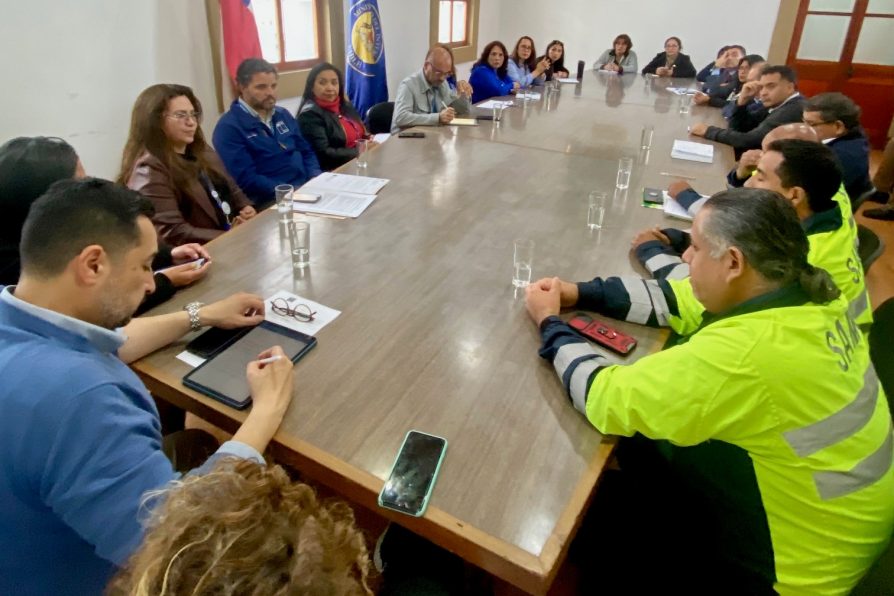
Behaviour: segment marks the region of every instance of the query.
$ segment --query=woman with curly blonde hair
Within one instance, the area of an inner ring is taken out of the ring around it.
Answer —
[[[223,460],[209,475],[187,477],[166,490],[151,494],[149,500],[163,499],[153,511],[144,543],[109,585],[108,594],[141,596],[202,594],[225,595],[371,595],[367,580],[370,563],[364,537],[356,527],[352,510],[343,502],[322,504],[309,486],[291,481],[280,466],[267,467],[250,461]]]

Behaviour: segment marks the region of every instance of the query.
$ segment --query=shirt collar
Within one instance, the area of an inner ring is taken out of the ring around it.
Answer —
[[[113,331],[60,313],[31,304],[14,296],[15,286],[6,286],[0,293],[0,301],[10,306],[59,328],[83,338],[101,352],[116,353],[127,339],[122,327]]]
[[[273,115],[275,111],[275,108],[269,112],[268,116],[266,120],[262,120],[259,113],[240,97],[238,99],[238,104],[248,113],[256,118],[260,121],[270,129],[273,130]]]
[[[780,104],[772,108],[768,108],[768,113],[771,113],[777,109],[780,108],[794,98],[800,96],[800,92],[796,91],[784,101]]]

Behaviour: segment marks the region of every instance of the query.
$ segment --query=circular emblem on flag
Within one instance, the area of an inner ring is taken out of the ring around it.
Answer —
[[[360,2],[352,7],[351,16],[355,18],[351,31],[351,51],[347,61],[358,70],[363,70],[363,65],[372,65],[378,62],[382,54],[383,48],[380,19],[375,6],[367,2]]]

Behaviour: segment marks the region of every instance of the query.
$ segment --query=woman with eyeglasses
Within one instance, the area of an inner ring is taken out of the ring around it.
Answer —
[[[206,243],[236,225],[255,217],[256,212],[248,199],[226,172],[218,156],[206,143],[201,127],[201,104],[189,87],[175,84],[158,84],[145,89],[138,97],[133,109],[130,129],[118,181],[139,192],[152,201],[156,210],[153,221],[161,237],[171,244],[194,242]]]
[[[636,73],[638,68],[637,54],[632,51],[632,41],[629,35],[625,34],[620,34],[614,40],[611,49],[604,51],[593,65],[594,70],[603,70],[613,72],[620,74],[629,73]]]
[[[313,67],[309,74],[298,111],[297,120],[302,134],[314,149],[321,168],[325,171],[333,170],[358,156],[357,142],[372,137],[364,126],[359,114],[345,95],[342,73],[331,63],[322,63]],[[368,140],[370,146],[376,145],[372,140]]]
[[[548,59],[550,65],[544,74],[545,80],[549,81],[555,78],[563,79],[568,77],[570,73],[564,65],[565,50],[563,42],[559,40],[553,40],[547,47],[546,54],[537,59],[538,63],[544,59]]]
[[[85,177],[84,169],[73,147],[62,139],[49,137],[18,137],[0,146],[0,209],[5,214],[0,220],[0,286],[17,284],[20,273],[19,244],[24,223],[32,204],[57,181]],[[155,291],[146,297],[136,312],[138,315],[167,300],[179,289],[203,278],[211,264],[210,256],[200,244],[188,244],[172,247],[160,242],[158,252],[152,264],[154,271]],[[206,261],[198,267],[193,261],[200,258]]]
[[[507,67],[509,77],[513,82],[517,82],[522,89],[534,85],[542,85],[545,79],[544,73],[550,68],[550,59],[545,57],[538,61],[535,57],[536,52],[533,39],[527,36],[522,36],[518,41],[510,57]]]
[[[673,36],[665,40],[664,51],[657,54],[650,63],[643,68],[642,74],[652,74],[663,77],[694,78],[697,74],[689,56],[681,53],[682,45],[680,38]]]

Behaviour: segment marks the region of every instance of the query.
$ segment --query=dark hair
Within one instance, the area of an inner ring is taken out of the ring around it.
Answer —
[[[340,110],[343,115],[346,115],[355,120],[361,121],[360,116],[347,97],[343,74],[337,67],[327,61],[314,66],[309,72],[299,106],[297,111],[300,113],[305,104],[309,102],[315,102],[315,98],[313,94],[313,88],[317,78],[322,72],[329,71],[335,72],[338,79],[339,89],[341,100]]]
[[[276,69],[272,64],[261,58],[248,58],[240,63],[237,69],[235,77],[238,84],[243,87],[249,85],[254,75],[261,73],[270,73],[278,76]]]
[[[675,40],[678,44],[680,50],[684,49],[683,48],[682,42],[679,37],[674,36],[670,36],[672,37],[667,38],[664,43],[666,45],[668,41],[673,40]]]
[[[562,50],[562,54],[561,58],[555,61],[550,60],[551,62],[549,70],[550,73],[554,73],[560,71],[568,71],[564,66],[565,50],[563,42],[559,40],[553,40],[548,45],[544,57],[549,58],[549,50],[555,45],[561,46]]]
[[[734,44],[726,47],[726,50],[734,49],[736,48],[740,49],[743,55],[747,54],[747,52],[743,45]]]
[[[748,64],[749,66],[753,66],[758,63],[765,62],[765,59],[761,56],[757,54],[749,54],[744,56],[740,60],[738,64],[740,67],[743,62]]]
[[[196,112],[202,114],[202,106],[190,87],[174,84],[156,84],[145,89],[138,97],[133,107],[129,132],[123,155],[121,169],[116,181],[126,185],[136,164],[144,153],[148,153],[158,159],[170,172],[175,185],[181,188],[186,186],[193,180],[197,179],[201,171],[205,171],[217,187],[227,187],[226,174],[208,157],[212,151],[207,144],[200,123],[197,124],[193,142],[186,147],[186,155],[194,159],[183,159],[173,151],[164,132],[163,121],[169,102],[178,97],[186,97],[192,104]]]
[[[20,250],[23,273],[45,278],[57,275],[63,271],[71,260],[87,246],[100,244],[112,258],[139,243],[138,216],[151,218],[154,213],[152,203],[137,192],[109,181],[95,178],[86,178],[79,180],[68,179],[58,181],[33,204],[23,227]]]
[[[718,58],[724,54],[731,46],[726,45],[721,47],[717,53],[716,57]]]
[[[859,127],[861,110],[859,106],[849,97],[839,92],[829,92],[819,94],[809,99],[804,106],[804,111],[820,112],[823,122],[830,123],[841,121],[848,131]]]
[[[536,67],[537,63],[536,58],[536,51],[534,42],[532,38],[528,36],[523,36],[519,38],[511,55],[511,59],[521,66],[520,59],[518,53],[518,49],[521,42],[526,39],[531,42],[531,52],[529,57],[523,64],[527,65],[528,69],[533,71]]]
[[[770,74],[779,74],[780,78],[788,81],[796,85],[797,83],[797,76],[795,71],[790,67],[783,65],[768,65],[764,67],[761,77]]]
[[[716,257],[733,245],[740,250],[751,267],[767,280],[782,286],[798,283],[814,303],[826,303],[838,297],[840,292],[827,272],[808,264],[809,242],[796,213],[790,203],[777,193],[762,189],[740,188],[717,193],[707,200],[703,208],[709,214],[702,221],[702,232],[710,246],[711,255]]]
[[[839,207],[832,199],[838,191],[842,182],[842,171],[834,152],[826,145],[801,139],[782,139],[770,143],[767,150],[779,153],[784,157],[776,172],[784,188],[800,187],[805,191],[810,209],[814,212],[820,212]]]
[[[628,34],[620,34],[612,41],[612,47],[609,52],[609,56],[616,56],[614,48],[615,44],[619,41],[624,41],[627,46],[624,56],[626,57],[629,53],[633,46],[631,38]]]
[[[507,75],[509,55],[505,46],[502,42],[497,40],[489,43],[485,46],[477,62],[473,64],[473,68],[480,65],[489,66],[489,55],[494,47],[498,47],[503,51],[504,57],[503,63],[497,70],[498,77],[502,79],[506,77]]]
[[[22,227],[33,203],[39,197],[56,181],[74,177],[77,167],[78,157],[73,147],[62,139],[53,137],[17,137],[0,146],[0,210],[4,214],[0,221],[0,250],[18,255]],[[9,275],[16,276],[18,271],[11,271]]]

